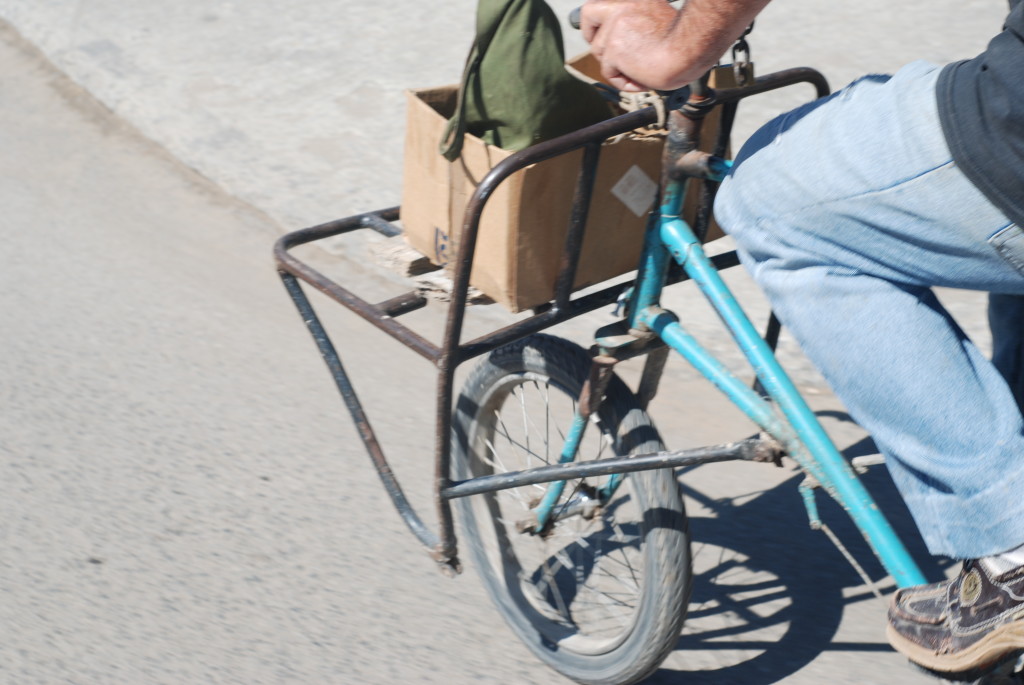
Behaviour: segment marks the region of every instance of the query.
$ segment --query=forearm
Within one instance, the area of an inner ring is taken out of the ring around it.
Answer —
[[[670,35],[666,49],[669,55],[663,67],[663,80],[672,88],[680,87],[695,80],[717,63],[720,58],[743,33],[761,10],[768,4],[769,0],[689,0],[678,14]]]
[[[585,37],[591,42],[595,55],[601,60],[604,76],[620,87],[668,90],[680,87],[696,79],[714,64],[770,0],[688,0],[681,10],[676,11],[662,0],[591,0],[582,7],[581,19]]]

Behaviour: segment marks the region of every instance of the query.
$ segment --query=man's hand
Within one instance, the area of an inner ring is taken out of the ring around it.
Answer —
[[[675,86],[665,87],[662,72],[666,70],[664,62],[670,61],[671,33],[679,13],[664,0],[590,0],[581,7],[581,29],[584,37],[591,45],[591,52],[601,61],[603,77],[612,85],[623,90],[670,89]]]
[[[665,0],[589,0],[581,7],[580,20],[584,38],[590,42],[592,51],[602,64],[602,75],[610,84],[624,90],[672,90],[683,86],[695,80],[716,63],[732,42],[737,39],[769,0],[687,0],[682,9],[676,12]]]

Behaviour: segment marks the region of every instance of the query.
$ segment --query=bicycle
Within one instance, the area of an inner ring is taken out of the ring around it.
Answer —
[[[279,273],[328,366],[381,480],[407,526],[446,573],[460,572],[451,502],[459,501],[469,553],[489,594],[513,631],[537,657],[562,674],[581,683],[631,683],[650,675],[673,648],[685,619],[692,584],[689,527],[674,468],[732,460],[776,462],[785,454],[808,475],[799,490],[813,528],[821,525],[813,490],[823,488],[847,511],[898,586],[918,585],[926,580],[891,527],[775,359],[780,324],[772,317],[762,338],[717,273],[739,263],[735,252],[708,258],[701,246],[710,213],[710,191],[693,228],[679,217],[686,184],[695,180],[717,183],[731,164],[723,158],[730,127],[724,124],[713,154],[697,150],[701,123],[712,108],[723,106],[723,122],[731,122],[740,99],[798,83],[810,83],[819,98],[830,92],[823,75],[809,68],[797,68],[760,77],[745,86],[713,91],[702,81],[665,96],[669,117],[664,170],[655,211],[651,212],[636,278],[573,298],[572,286],[602,142],[656,121],[656,111],[643,108],[519,152],[493,167],[469,201],[453,277],[454,283],[443,342],[437,345],[395,320],[426,305],[425,295],[414,291],[373,305],[289,254],[292,248],[346,232],[368,229],[389,237],[400,235],[398,207],[353,216],[286,235],[274,246]],[[582,148],[583,156],[574,198],[574,208],[553,300],[524,320],[463,343],[462,332],[480,215],[493,190],[518,169]],[[440,530],[430,530],[409,504],[391,469],[334,346],[300,285],[301,280],[329,296],[435,365],[438,369],[434,498]],[[647,412],[671,349],[677,351],[761,428],[760,436],[698,449],[667,451]],[[660,302],[662,288],[692,279],[718,312],[757,374],[757,385],[750,388],[698,343]],[[577,315],[614,305],[625,310],[620,320],[597,331],[592,351],[540,332]],[[639,386],[633,391],[613,372],[617,362],[645,357]],[[455,369],[471,359],[479,360],[457,397],[454,391]]]

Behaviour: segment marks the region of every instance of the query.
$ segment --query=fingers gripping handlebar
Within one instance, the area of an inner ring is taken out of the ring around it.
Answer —
[[[656,91],[666,99],[666,105],[668,109],[680,109],[693,95],[696,99],[707,97],[707,73],[700,80],[673,91]],[[572,28],[579,30],[581,26],[581,14],[582,6],[578,6],[569,12],[568,21]]]

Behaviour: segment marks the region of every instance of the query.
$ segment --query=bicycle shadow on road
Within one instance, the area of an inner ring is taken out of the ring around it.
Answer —
[[[693,537],[694,575],[693,595],[682,637],[668,662],[647,683],[774,683],[792,676],[819,658],[892,653],[884,638],[884,606],[869,612],[872,624],[851,630],[844,624],[844,638],[836,639],[848,607],[868,600],[880,602],[823,532],[811,530],[797,488],[803,475],[792,469],[793,476],[765,490],[748,490],[746,495],[717,500],[687,485],[687,472],[679,477],[687,497],[703,515],[691,514],[690,524]],[[861,478],[929,580],[941,580],[948,562],[930,557],[903,502],[883,466],[874,468]],[[817,496],[822,521],[831,528],[872,580],[887,595],[895,588],[848,516],[821,490]],[[848,458],[872,452],[870,440],[865,438],[843,452]],[[737,486],[737,490],[756,482],[758,465],[750,465],[751,480]]]

